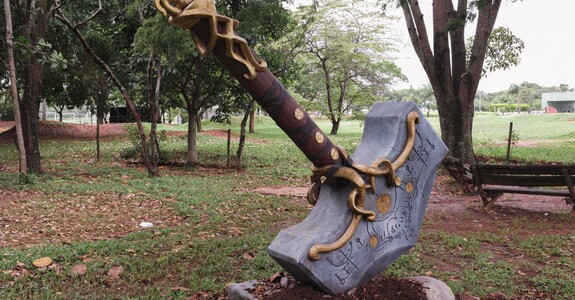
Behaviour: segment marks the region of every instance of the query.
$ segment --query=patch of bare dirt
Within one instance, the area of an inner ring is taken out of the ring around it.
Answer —
[[[228,133],[228,131],[223,129],[215,129],[213,130],[205,130],[200,132],[200,134],[204,134],[227,139]],[[257,139],[251,138],[248,134],[246,139],[250,141],[250,142],[263,143],[268,143],[269,141],[270,140],[262,139]],[[240,140],[239,139],[239,133],[231,130],[230,135],[231,140],[236,141]]]
[[[15,123],[14,121],[0,121],[0,134],[5,131],[7,131],[14,127]]]
[[[143,222],[149,222],[153,224],[152,229],[175,226],[182,224],[184,220],[166,204],[160,201],[147,199],[137,194],[124,194],[100,193],[89,196],[76,196],[65,198],[48,198],[40,192],[17,192],[0,190],[0,243],[0,247],[26,247],[48,242],[61,243],[83,240],[98,240],[122,237],[128,234],[145,229],[138,226]]]
[[[273,187],[264,187],[253,190],[253,192],[265,195],[279,195],[283,196],[302,197],[306,197],[308,191],[308,187],[288,187],[277,186]]]
[[[96,125],[89,125],[73,124],[50,121],[42,121],[39,123],[38,136],[39,139],[62,140],[92,140],[96,138]],[[113,123],[115,124],[101,124],[99,133],[101,138],[105,138],[125,135],[127,132],[123,124]],[[15,135],[15,131],[14,122],[0,122],[0,142],[10,142],[14,141]]]

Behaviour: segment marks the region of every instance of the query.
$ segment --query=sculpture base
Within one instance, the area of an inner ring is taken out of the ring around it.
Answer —
[[[361,299],[363,295],[371,295],[378,294],[381,299],[395,299],[400,292],[404,299],[450,300],[455,299],[454,295],[450,288],[443,282],[435,278],[424,276],[420,276],[401,279],[396,279],[381,277],[376,278],[365,285],[351,290],[345,294]],[[330,297],[307,284],[297,281],[290,276],[279,276],[275,283],[265,280],[253,280],[248,282],[228,284],[227,289],[229,300],[280,299],[306,299],[310,300],[317,299],[329,299]]]

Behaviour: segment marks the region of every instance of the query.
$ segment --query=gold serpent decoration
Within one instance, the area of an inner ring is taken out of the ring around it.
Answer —
[[[351,167],[339,166],[331,176],[346,179],[357,186],[349,194],[347,203],[348,207],[352,212],[353,216],[350,224],[342,236],[335,241],[327,244],[317,244],[312,246],[307,253],[310,260],[320,260],[319,254],[325,252],[330,252],[341,248],[349,241],[357,229],[362,217],[365,216],[368,221],[375,221],[376,213],[373,211],[362,209],[365,203],[366,189],[368,189],[375,194],[375,176],[386,176],[387,183],[391,186],[399,186],[401,183],[401,179],[395,175],[395,171],[406,161],[415,143],[416,129],[416,124],[419,123],[419,116],[417,112],[412,112],[408,114],[406,122],[407,132],[406,142],[402,151],[393,162],[386,158],[379,158],[369,166],[356,163],[352,163]],[[314,205],[318,198],[319,192],[319,187],[322,182],[321,178],[325,176],[334,165],[328,165],[317,168],[312,166],[313,175],[311,176],[312,184],[308,193],[308,202]],[[349,156],[346,150],[341,147],[337,147],[338,151],[346,162]],[[366,184],[362,175],[368,176],[369,184]]]
[[[267,69],[267,63],[263,60],[256,58],[249,47],[245,39],[235,35],[235,30],[239,24],[238,21],[217,13],[214,0],[154,0],[157,8],[162,14],[169,17],[169,22],[174,25],[184,29],[191,29],[199,22],[204,19],[208,21],[210,28],[209,38],[207,45],[191,30],[193,40],[199,52],[203,56],[208,56],[213,50],[218,40],[224,40],[226,47],[226,56],[240,63],[246,67],[247,71],[245,78],[252,80],[257,76],[257,72]],[[240,53],[238,53],[233,49],[239,49]],[[235,48],[236,44],[239,48]]]

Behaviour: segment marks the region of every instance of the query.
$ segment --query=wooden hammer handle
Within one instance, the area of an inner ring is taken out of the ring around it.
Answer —
[[[244,75],[247,69],[244,65],[226,55],[226,46],[224,41],[218,40],[212,53],[236,79],[240,84],[269,115],[276,123],[292,140],[311,162],[316,167],[341,163],[341,158],[335,146],[310,117],[293,98],[277,79],[267,68],[258,72],[255,79],[247,79]],[[208,23],[202,20],[191,29],[198,38],[207,44],[209,38],[210,28]]]

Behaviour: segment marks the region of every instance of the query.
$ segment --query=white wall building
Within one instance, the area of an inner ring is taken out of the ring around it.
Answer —
[[[566,112],[575,112],[575,92],[557,92],[555,93],[542,93],[542,101],[541,106],[545,111],[549,110],[545,108],[548,106],[555,108],[559,113]]]

